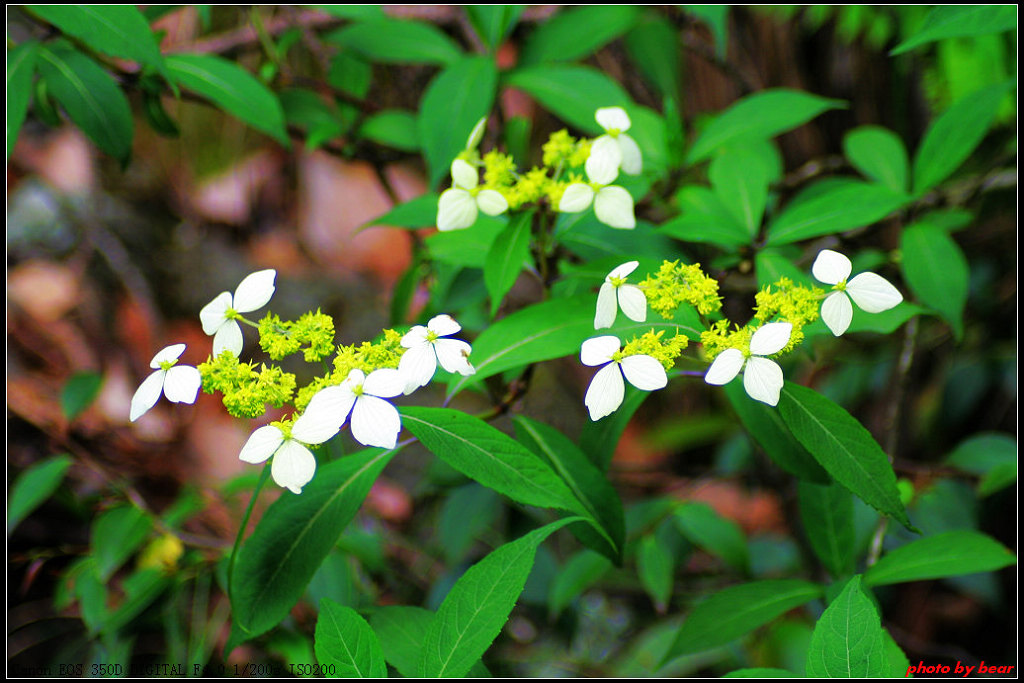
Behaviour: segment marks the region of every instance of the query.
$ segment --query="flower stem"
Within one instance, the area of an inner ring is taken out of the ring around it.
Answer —
[[[267,462],[261,472],[259,479],[240,523],[239,528],[232,550],[229,562],[227,577],[228,592],[229,600],[232,595],[232,580],[238,554],[244,533],[258,496],[262,488],[269,477],[271,471],[270,462]]]

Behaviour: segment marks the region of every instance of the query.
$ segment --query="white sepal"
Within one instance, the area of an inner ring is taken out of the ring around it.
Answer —
[[[820,251],[812,266],[812,273],[817,280],[826,284],[835,285],[848,278],[852,270],[852,264],[849,258],[842,254],[828,249]]]
[[[294,423],[291,430],[292,438],[307,444],[322,444],[338,433],[354,402],[355,398],[351,391],[340,386],[331,386],[322,389],[313,396],[302,415]]]
[[[625,377],[632,385],[641,390],[650,391],[664,388],[667,384],[667,374],[662,364],[656,359],[647,355],[639,354],[623,358],[620,364]]]
[[[780,392],[784,382],[782,369],[778,364],[769,359],[753,356],[748,358],[744,371],[744,388],[750,397],[769,405],[776,406],[779,400]]]
[[[821,306],[821,317],[834,336],[841,336],[848,328],[852,320],[853,309],[849,296],[841,291],[835,291],[828,295]]]
[[[647,303],[646,298],[642,290],[635,285],[625,284],[617,288],[618,302],[623,312],[627,317],[636,322],[645,322],[646,318]]]
[[[213,344],[213,356],[217,357],[225,350],[230,350],[236,357],[239,356],[243,347],[243,340],[240,326],[233,320],[225,320],[215,334]]]
[[[638,145],[632,137],[624,134],[620,134],[617,139],[620,149],[622,161],[621,162],[621,170],[628,175],[639,175],[642,171],[643,164],[641,152]]]
[[[183,342],[166,347],[157,353],[150,362],[150,367],[154,369],[160,369],[162,363],[176,361],[182,354],[187,346]]]
[[[204,333],[210,335],[215,334],[227,319],[226,314],[227,310],[232,307],[232,297],[230,293],[225,291],[220,294],[213,300],[201,309],[199,316],[201,321]]]
[[[618,351],[621,345],[620,339],[613,335],[607,335],[588,339],[582,343],[580,357],[583,364],[589,366],[595,366],[610,362],[614,353]]]
[[[424,340],[421,344],[411,347],[401,356],[398,369],[405,379],[404,393],[409,394],[430,382],[436,370],[437,362],[436,354],[429,343]]]
[[[268,425],[255,430],[244,445],[239,455],[239,459],[250,464],[259,464],[264,462],[272,456],[284,442],[284,436],[280,429],[272,425]]]
[[[397,445],[397,438],[401,428],[400,416],[396,408],[381,398],[364,393],[357,400],[352,412],[351,427],[353,438],[364,445],[391,449]]]
[[[611,327],[615,320],[617,313],[617,305],[616,288],[611,283],[607,281],[601,285],[598,295],[594,324],[594,329],[601,329]]]
[[[891,309],[903,301],[902,294],[889,282],[875,273],[865,272],[850,279],[846,286],[846,291],[857,305],[867,313],[878,313]]]
[[[195,367],[189,366],[176,366],[169,369],[164,377],[163,388],[164,394],[171,402],[180,403],[194,403],[202,382],[201,375]]]
[[[483,136],[486,127],[487,117],[483,116],[475,125],[467,139],[465,149],[470,150],[475,149],[479,144]]]
[[[779,352],[788,344],[792,331],[792,324],[788,322],[777,322],[763,325],[752,335],[750,342],[750,353],[759,356],[766,356]]]
[[[607,131],[616,130],[620,132],[624,132],[630,128],[631,122],[627,113],[622,107],[604,107],[598,109],[595,113],[595,118],[599,125]]]
[[[161,369],[150,374],[141,384],[133,396],[130,408],[130,421],[135,421],[155,405],[161,395],[163,388],[165,375],[165,371]]]
[[[594,191],[589,185],[582,183],[572,183],[566,187],[560,200],[558,208],[559,212],[574,213],[582,212],[587,209],[594,200]]]
[[[622,160],[622,153],[618,142],[610,136],[604,135],[593,142],[588,158],[585,164],[585,171],[590,181],[602,185],[607,185],[613,182],[617,177]]]
[[[363,383],[364,397],[367,393],[373,396],[390,398],[401,395],[405,387],[405,378],[401,372],[393,368],[380,368],[370,373]]]
[[[723,385],[729,383],[738,375],[744,364],[745,359],[743,353],[737,349],[727,349],[717,355],[708,370],[705,376],[705,382],[714,385]]]
[[[475,370],[468,361],[468,356],[471,352],[471,345],[464,341],[453,339],[438,339],[433,344],[438,362],[445,371],[452,373],[457,373],[465,376],[474,374]]]
[[[437,226],[440,231],[448,231],[468,228],[475,222],[478,214],[478,208],[475,200],[468,191],[457,188],[450,188],[440,195],[437,219]]]
[[[462,189],[471,190],[477,186],[478,182],[478,171],[470,164],[462,159],[457,159],[452,162],[451,169],[451,174],[454,185]]]
[[[232,306],[236,311],[244,313],[254,311],[262,307],[268,303],[274,294],[276,273],[275,269],[268,269],[249,274],[237,287],[233,300]]]
[[[585,396],[585,404],[588,409],[591,420],[596,421],[612,413],[621,405],[624,394],[624,381],[617,363],[612,362],[607,364],[595,374]]]
[[[277,484],[297,494],[301,493],[303,487],[313,478],[316,468],[316,460],[312,453],[304,445],[289,439],[282,444],[275,454],[271,467],[271,476]]]
[[[479,209],[489,216],[496,216],[505,212],[509,207],[508,203],[504,196],[498,191],[491,189],[483,189],[478,194],[476,199]]]
[[[449,315],[445,314],[440,314],[428,320],[427,328],[439,336],[449,336],[462,330],[461,325]]]
[[[621,264],[613,269],[606,277],[606,281],[610,283],[613,278],[624,278],[631,274],[639,265],[639,261],[632,261]]]
[[[600,221],[611,227],[621,229],[634,229],[636,224],[634,213],[634,205],[632,197],[624,188],[617,186],[609,186],[601,189],[597,194],[594,200],[595,214]]]

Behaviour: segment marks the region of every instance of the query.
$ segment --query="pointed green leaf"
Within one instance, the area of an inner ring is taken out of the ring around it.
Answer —
[[[59,455],[39,462],[20,473],[11,484],[7,505],[7,530],[8,534],[24,519],[49,498],[56,491],[72,461],[68,455]]]
[[[33,81],[39,44],[35,41],[27,41],[7,52],[7,158],[9,159],[17,140],[19,131],[25,119],[32,92]]]
[[[759,155],[741,150],[732,150],[716,157],[709,166],[708,175],[715,194],[729,213],[745,230],[749,242],[758,234],[767,200],[770,170]]]
[[[918,32],[902,42],[888,54],[898,55],[925,44],[949,38],[981,35],[1006,31],[1015,30],[1017,25],[1016,7],[1012,5],[959,5],[955,6],[941,6],[932,8],[922,24]]]
[[[519,68],[508,74],[504,79],[503,85],[521,89],[537,100],[547,109],[569,124],[589,134],[604,133],[594,118],[597,108],[612,106],[628,107],[631,101],[625,90],[616,82],[603,73],[591,67],[575,65],[540,65]]]
[[[369,618],[370,625],[378,636],[387,663],[394,667],[403,677],[410,678],[417,677],[421,650],[424,638],[435,616],[435,612],[419,607],[394,605],[381,607],[373,611]]]
[[[832,601],[815,626],[807,656],[806,673],[807,677],[830,678],[868,678],[887,677],[890,672],[882,627],[875,606],[861,587],[861,576],[856,576],[848,582],[842,593]]]
[[[836,483],[825,485],[799,481],[798,494],[801,516],[811,547],[834,579],[853,573],[856,544],[853,497],[848,490]]]
[[[491,489],[473,482],[453,490],[442,505],[437,526],[437,539],[442,548],[443,554],[449,565],[453,566],[464,558],[474,542],[485,532],[491,529],[498,518],[502,508],[501,497]]]
[[[608,572],[612,566],[611,561],[606,556],[590,550],[583,550],[572,556],[559,570],[551,584],[548,597],[548,608],[552,617],[556,617],[576,598]]]
[[[524,8],[522,5],[470,5],[465,8],[468,17],[481,38],[492,52],[497,49],[508,35],[514,28]]]
[[[579,442],[581,448],[590,460],[603,472],[607,471],[624,430],[649,393],[635,388],[627,384],[623,402],[613,414],[598,421],[587,420],[583,425]]]
[[[959,246],[945,230],[925,222],[920,222],[906,227],[901,235],[900,246],[902,257],[901,268],[908,285],[921,302],[937,311],[951,325],[957,338],[963,333],[963,314],[968,295],[969,271],[967,260]]]
[[[432,193],[427,193],[396,206],[384,214],[367,222],[363,228],[377,225],[413,229],[428,227],[436,225],[439,195]]]
[[[545,63],[575,60],[589,55],[630,29],[637,16],[639,8],[629,5],[595,5],[563,9],[538,26],[525,42],[520,63],[526,67]]]
[[[909,161],[906,149],[901,139],[891,131],[879,126],[861,126],[849,132],[843,139],[844,152],[852,164],[867,177],[892,190],[899,192],[909,191]]]
[[[152,528],[152,519],[141,510],[133,505],[123,505],[106,511],[97,517],[92,525],[90,545],[96,561],[96,570],[100,580],[107,581],[114,573],[144,542]]]
[[[60,401],[62,412],[67,420],[73,420],[92,404],[98,394],[103,382],[103,376],[94,372],[80,372],[72,376],[61,390]]]
[[[488,252],[484,266],[484,280],[491,302],[491,316],[496,313],[505,295],[515,283],[524,267],[529,264],[533,212],[529,211],[514,215],[503,231],[497,236]]]
[[[328,34],[325,39],[329,42],[357,53],[372,61],[393,64],[433,64],[450,65],[462,58],[462,51],[454,41],[434,25],[418,21],[379,17],[350,24]]]
[[[720,58],[725,58],[728,45],[728,19],[729,5],[684,5],[683,7],[687,13],[695,15],[709,27],[714,38],[715,52]]]
[[[993,571],[1016,563],[1016,555],[989,536],[973,531],[962,530],[943,533],[916,540],[887,553],[864,574],[865,585],[875,586]]]
[[[985,496],[1015,483],[1017,479],[1017,441],[1008,434],[994,433],[983,433],[970,438],[961,443],[947,457],[945,462],[961,470],[981,476],[978,488],[979,496]]]
[[[387,678],[387,670],[380,642],[370,625],[356,611],[325,598],[320,603],[320,610],[315,629],[315,651],[317,660],[322,667],[333,666],[332,676],[344,678]]]
[[[675,513],[674,519],[677,527],[686,539],[695,545],[719,557],[739,572],[749,572],[749,555],[746,538],[741,528],[735,522],[720,515],[711,507],[703,503],[689,503],[680,507]]]
[[[402,110],[385,110],[375,114],[367,119],[359,129],[360,135],[380,144],[404,151],[415,152],[419,150],[420,146],[418,129],[415,114]]]
[[[641,19],[633,29],[626,35],[625,42],[630,57],[647,77],[658,89],[663,97],[678,98],[681,79],[681,47],[678,33],[672,23],[658,15],[652,14]]]
[[[834,234],[870,225],[883,218],[907,203],[910,197],[881,185],[856,181],[827,182],[827,189],[820,191],[814,185],[793,200],[768,227],[767,245],[780,245],[828,234]]]

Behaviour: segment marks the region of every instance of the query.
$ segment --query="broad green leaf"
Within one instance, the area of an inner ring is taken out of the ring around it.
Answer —
[[[721,204],[745,230],[749,241],[758,234],[767,201],[770,170],[759,155],[740,150],[726,152],[718,156],[709,164],[708,175],[714,192]]]
[[[981,89],[959,100],[930,125],[918,149],[913,162],[913,180],[914,194],[920,195],[947,178],[968,158],[984,137],[999,109],[1000,104],[1010,87],[1006,84],[998,84]]]
[[[867,313],[855,305],[853,309],[853,318],[846,334],[858,332],[870,332],[878,334],[891,334],[911,318],[925,312],[924,308],[905,301],[893,308],[879,313]]]
[[[908,202],[909,196],[881,185],[856,181],[830,183],[827,190],[818,193],[813,186],[807,189],[814,195],[802,194],[795,198],[768,227],[767,244],[772,245],[785,244],[823,235],[840,233],[855,228],[867,226],[885,217]]]
[[[374,481],[396,451],[369,449],[318,467],[316,474],[300,495],[285,493],[266,510],[253,532],[240,548],[230,583],[233,620],[235,627],[232,640],[237,643],[261,634],[280,623],[302,595],[314,574],[359,508]]]
[[[861,576],[856,576],[846,583],[845,589],[831,603],[816,624],[807,657],[806,672],[807,677],[830,678],[868,678],[887,677],[890,672],[884,640],[884,634],[876,608],[861,587]]]
[[[69,455],[58,455],[39,462],[20,473],[11,484],[7,505],[7,530],[8,536],[13,529],[56,491],[72,461]]]
[[[451,566],[463,559],[474,541],[484,532],[491,528],[501,512],[501,499],[493,490],[476,483],[471,483],[453,490],[442,505],[437,526],[437,537],[444,556]]]
[[[630,29],[638,14],[639,8],[631,5],[594,5],[563,9],[538,26],[525,42],[520,63],[525,66],[532,66],[544,63],[571,61],[588,56]]]
[[[772,89],[753,94],[742,99],[717,116],[700,134],[687,154],[687,162],[692,165],[708,159],[722,146],[746,138],[770,138],[802,125],[827,110],[846,107],[842,101],[823,98],[807,93],[785,89]]]
[[[625,37],[625,44],[631,59],[657,88],[663,97],[678,98],[681,79],[681,48],[678,33],[672,24],[658,14],[650,14],[639,21]]]
[[[726,644],[755,629],[796,607],[823,596],[823,590],[819,585],[801,580],[783,580],[757,581],[727,588],[712,595],[692,609],[680,629],[665,661],[680,655],[699,652]]]
[[[417,677],[422,645],[427,631],[436,614],[428,609],[412,606],[393,606],[389,605],[374,609],[369,618],[370,625],[378,636],[387,663],[394,667],[403,677],[410,678]]]
[[[419,140],[429,168],[430,186],[434,187],[449,171],[451,163],[464,148],[470,134],[479,120],[490,112],[495,96],[498,74],[494,58],[482,56],[468,56],[453,62],[432,80],[422,97],[418,119]]]
[[[778,409],[791,432],[833,478],[878,511],[894,518],[909,529],[913,530],[899,495],[894,472],[885,453],[864,426],[836,403],[808,388],[787,381],[781,393]]]
[[[7,158],[9,159],[17,140],[19,131],[25,119],[31,96],[39,43],[35,41],[25,41],[7,53]]]
[[[612,106],[628,107],[631,101],[627,93],[619,84],[603,73],[588,66],[570,65],[540,65],[519,68],[509,73],[503,80],[503,85],[521,89],[541,103],[547,109],[569,124],[588,134],[604,133],[594,118],[597,108]]]
[[[73,420],[92,404],[98,394],[103,382],[103,376],[94,372],[81,372],[72,376],[61,390],[60,401],[62,412],[67,420]]]
[[[644,589],[654,604],[656,611],[663,614],[666,610],[671,596],[675,569],[675,556],[672,548],[662,544],[656,533],[648,533],[641,537],[636,552],[637,574]]]
[[[360,135],[380,144],[404,151],[411,152],[416,152],[420,148],[419,135],[415,115],[409,112],[401,110],[385,110],[375,114],[367,119],[360,128]]]
[[[315,149],[325,142],[340,136],[349,128],[351,122],[344,120],[340,112],[316,93],[310,90],[298,88],[291,88],[280,91],[278,95],[287,124],[302,128],[306,133],[306,149]]]
[[[751,243],[751,237],[746,228],[713,190],[700,186],[688,186],[677,192],[676,197],[681,213],[659,226],[661,231],[676,238],[687,242],[708,243],[727,248],[745,245]]]
[[[131,155],[134,127],[130,105],[121,90],[111,76],[93,60],[78,51],[58,45],[52,49],[40,48],[37,58],[39,72],[53,97],[62,105],[73,122],[102,150],[125,164]]]
[[[985,496],[1015,483],[1017,479],[1017,441],[1008,434],[992,433],[983,433],[970,438],[959,444],[946,458],[945,463],[961,470],[981,476],[978,488],[979,495]]]
[[[549,589],[548,604],[549,612],[552,617],[556,617],[576,598],[608,572],[612,566],[611,561],[606,556],[591,550],[583,550],[572,556],[559,570]]]
[[[505,228],[496,238],[487,254],[484,266],[484,282],[491,300],[491,316],[496,313],[505,295],[515,283],[524,267],[529,266],[533,211],[529,211],[514,215]]]
[[[464,677],[486,651],[504,626],[524,586],[532,568],[537,548],[552,532],[580,518],[570,518],[557,521],[535,530],[517,540],[501,546],[474,565],[457,581],[438,610],[423,640],[418,676],[423,677]]]
[[[981,35],[1013,30],[1017,27],[1016,7],[1012,5],[960,5],[956,6],[941,6],[932,8],[917,33],[900,43],[888,54],[898,55],[928,43],[950,38]]]
[[[851,164],[867,177],[888,188],[897,192],[905,192],[909,190],[909,162],[906,149],[901,139],[891,131],[879,126],[861,126],[849,132],[843,139],[844,151]]]
[[[890,678],[902,677],[906,677],[910,664],[906,655],[887,630],[883,629],[883,644],[888,672],[886,676]]]
[[[104,620],[101,628],[102,632],[111,633],[122,629],[158,599],[162,593],[173,583],[173,578],[160,568],[149,568],[135,572],[124,581],[122,585],[124,597],[121,603]]]
[[[387,670],[380,642],[370,625],[356,611],[325,598],[321,602],[315,630],[315,651],[317,660],[322,667],[333,666],[332,676],[344,678],[387,678]]]
[[[220,108],[256,129],[265,132],[286,147],[290,144],[285,125],[285,118],[280,102],[273,92],[251,74],[233,62],[213,55],[180,54],[168,56],[166,62],[171,73],[180,85],[207,99]]]
[[[834,579],[848,575],[853,572],[856,547],[856,536],[854,524],[854,505],[852,496],[848,490],[836,483],[824,485],[803,481],[798,483],[798,494],[801,517],[809,541],[814,552]]]
[[[621,264],[624,253],[631,258],[646,258],[656,260],[660,263],[666,259],[674,259],[682,256],[671,238],[663,234],[650,223],[639,219],[634,230],[622,230],[612,229],[598,220],[592,209],[574,214],[561,214],[556,221],[555,240],[585,262],[603,258],[618,257]]]
[[[432,260],[459,266],[477,268],[484,268],[494,243],[507,227],[508,221],[505,216],[491,217],[480,214],[473,226],[465,229],[434,233],[426,238],[425,243]]]
[[[145,513],[133,505],[123,505],[106,511],[99,515],[93,523],[90,534],[90,546],[96,562],[96,571],[101,581],[107,581],[114,573],[135,551],[146,539],[152,527],[152,519]]]
[[[423,22],[380,17],[352,23],[326,35],[326,41],[357,53],[372,61],[393,64],[431,64],[450,65],[462,58],[462,51],[452,39],[433,25]]]
[[[990,537],[974,531],[960,530],[938,534],[910,542],[883,555],[864,575],[865,585],[876,586],[993,571],[1016,563],[1016,557],[1012,552]]]
[[[328,69],[327,82],[339,91],[360,99],[366,96],[372,83],[373,67],[371,63],[351,52],[344,51],[336,54],[331,58]]]
[[[739,572],[745,573],[749,571],[749,554],[745,536],[741,528],[733,521],[721,516],[711,507],[703,503],[688,503],[676,510],[674,517],[676,526],[691,543],[719,557]]]
[[[436,221],[439,197],[436,193],[427,193],[396,206],[384,214],[366,223],[363,227],[379,226],[398,227],[412,229],[417,229],[436,225]]]
[[[922,221],[906,227],[902,232],[900,246],[902,257],[901,267],[905,278],[912,291],[921,302],[937,311],[952,327],[957,338],[963,334],[963,314],[967,299],[969,280],[969,269],[965,256],[958,245],[946,231]]]
[[[514,28],[524,8],[522,5],[468,5],[465,9],[470,20],[479,35],[491,51],[496,50]]]

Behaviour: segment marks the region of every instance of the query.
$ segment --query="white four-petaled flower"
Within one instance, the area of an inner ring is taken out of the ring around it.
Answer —
[[[478,187],[478,171],[470,164],[462,159],[457,159],[452,163],[451,172],[454,186],[441,194],[438,207],[437,228],[443,232],[471,227],[476,220],[479,210],[491,216],[499,215],[508,209],[508,202],[502,194],[495,190]]]
[[[658,360],[648,355],[638,354],[624,357],[620,356],[620,341],[616,336],[609,335],[589,339],[583,342],[581,349],[581,361],[588,366],[604,365],[594,376],[585,396],[585,402],[592,420],[596,421],[612,413],[621,405],[625,389],[623,377],[639,389],[650,391],[663,388],[667,385],[667,375],[663,366]]]
[[[723,385],[731,381],[743,370],[743,381],[745,390],[751,398],[773,406],[778,404],[781,389],[784,383],[782,370],[778,364],[771,360],[763,357],[779,352],[788,344],[792,331],[792,324],[787,322],[767,323],[755,331],[750,340],[749,351],[732,348],[723,351],[715,357],[705,376],[705,380],[708,384]]]
[[[620,107],[606,107],[596,110],[595,118],[606,132],[592,143],[591,150],[585,166],[589,178],[594,182],[606,185],[612,182],[616,177],[620,168],[624,172],[631,175],[636,175],[642,172],[642,157],[637,143],[624,132],[630,128],[631,122],[627,113]]]
[[[427,384],[433,376],[439,363],[447,372],[471,375],[475,373],[475,368],[468,362],[468,356],[471,352],[471,347],[466,341],[444,338],[460,331],[461,327],[454,319],[447,315],[438,315],[431,319],[426,326],[416,325],[401,338],[401,345],[407,349],[401,358],[398,369],[406,379],[405,394],[410,393],[419,387]]]
[[[162,392],[171,402],[194,403],[201,384],[201,375],[195,367],[175,365],[186,348],[186,344],[176,344],[163,349],[154,356],[150,364],[156,371],[149,375],[143,382],[133,396],[130,409],[130,421],[135,421],[156,404]]]
[[[200,314],[203,330],[207,335],[213,335],[213,357],[219,356],[224,349],[231,350],[237,357],[241,352],[243,344],[241,329],[236,320],[239,314],[254,311],[266,305],[275,292],[275,284],[276,270],[268,269],[250,274],[240,283],[233,296],[227,291],[221,293],[201,310]]]
[[[646,298],[642,290],[638,286],[625,283],[626,277],[638,267],[638,261],[631,261],[618,266],[609,273],[599,291],[594,324],[595,329],[599,329],[611,327],[617,315],[617,310],[620,306],[624,314],[633,321],[642,322],[646,321]]]
[[[876,313],[888,310],[899,304],[903,299],[902,294],[890,283],[879,275],[868,272],[862,273],[848,280],[852,269],[852,263],[845,255],[826,249],[819,252],[812,267],[812,273],[817,280],[833,286],[834,291],[822,303],[821,314],[823,320],[835,336],[840,336],[847,330],[852,320],[853,311],[851,299],[865,312]]]
[[[341,385],[330,389],[336,389],[342,401],[342,418],[347,417],[351,411],[351,430],[353,438],[364,445],[385,448],[395,448],[401,427],[400,416],[396,408],[385,399],[401,395],[406,387],[406,378],[398,369],[382,368],[365,375],[361,370],[353,369]]]

